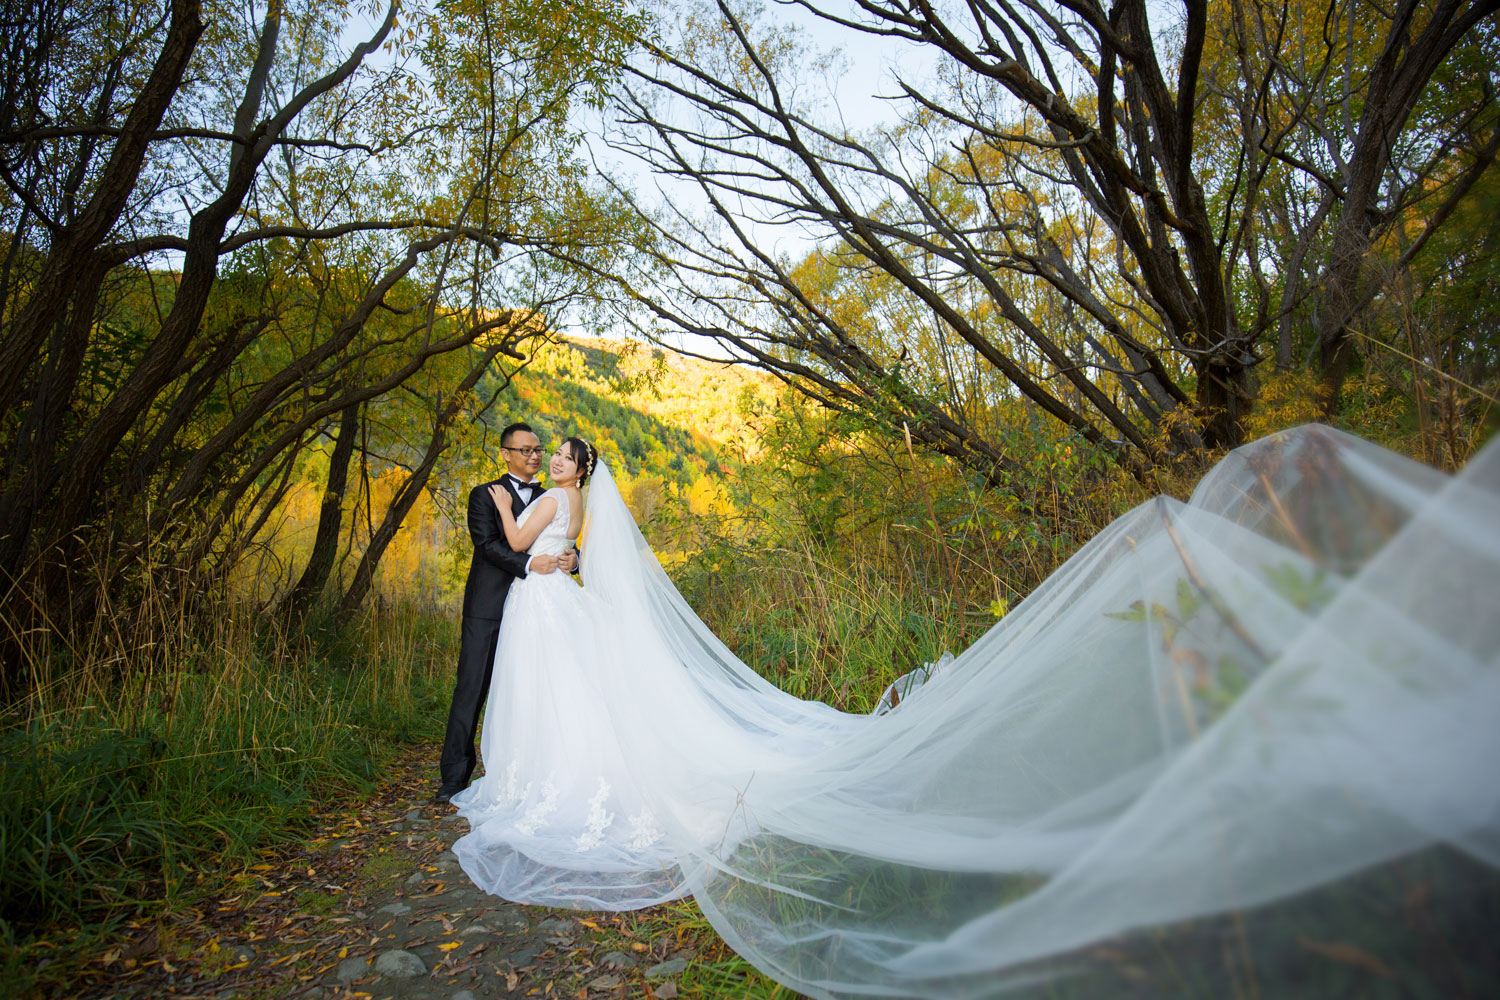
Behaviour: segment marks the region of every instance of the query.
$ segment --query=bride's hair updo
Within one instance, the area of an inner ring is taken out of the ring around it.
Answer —
[[[576,485],[583,486],[594,473],[597,460],[597,450],[582,438],[574,436],[566,439],[564,443],[568,446],[579,471],[579,478]]]

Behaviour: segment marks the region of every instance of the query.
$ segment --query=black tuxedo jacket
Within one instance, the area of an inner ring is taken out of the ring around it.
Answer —
[[[489,487],[498,484],[511,496],[512,513],[518,517],[527,505],[508,476],[473,487],[469,495],[467,516],[468,526],[474,548],[464,594],[463,616],[494,620],[501,618],[509,588],[514,580],[526,575],[525,567],[529,557],[525,552],[517,552],[511,548],[505,537],[501,519],[489,492]]]

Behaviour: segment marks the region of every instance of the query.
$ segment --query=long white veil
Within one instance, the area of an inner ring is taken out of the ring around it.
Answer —
[[[1216,466],[1186,505],[1164,497],[1139,506],[1100,534],[990,632],[887,715],[854,717],[783,694],[738,661],[690,610],[646,545],[607,469],[600,467],[590,493],[581,575],[608,608],[609,662],[605,683],[629,769],[668,835],[679,878],[726,941],[766,973],[810,996],[980,997],[1031,991],[1040,996],[1439,996],[1493,993],[1500,980],[1500,661],[1500,450],[1491,446],[1453,479],[1327,427],[1304,427],[1243,447]]]

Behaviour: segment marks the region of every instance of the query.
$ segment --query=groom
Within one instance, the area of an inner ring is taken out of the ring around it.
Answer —
[[[432,801],[444,804],[467,785],[476,765],[475,732],[490,683],[504,605],[511,583],[529,572],[546,574],[561,568],[570,572],[576,565],[576,554],[527,556],[510,548],[488,487],[499,484],[511,496],[512,512],[518,516],[544,489],[535,478],[543,457],[540,440],[528,424],[514,422],[501,432],[500,447],[508,472],[499,479],[473,487],[468,498],[467,521],[474,549],[464,595],[459,663],[440,764],[441,785]]]

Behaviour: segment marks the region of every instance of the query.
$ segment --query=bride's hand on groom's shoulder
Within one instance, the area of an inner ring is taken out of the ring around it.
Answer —
[[[511,499],[509,495],[501,485],[495,484],[488,488],[489,495],[496,506],[503,516],[510,513],[511,507]]]

